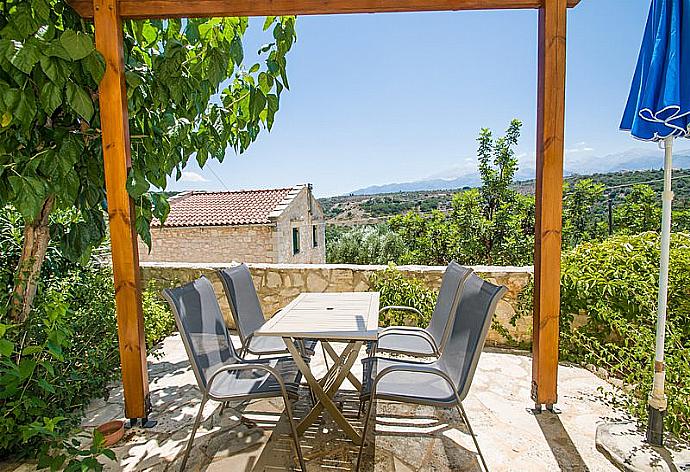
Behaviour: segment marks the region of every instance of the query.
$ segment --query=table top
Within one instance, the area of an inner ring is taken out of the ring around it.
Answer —
[[[379,302],[380,294],[376,292],[337,292],[333,293],[302,293],[277,314],[267,321],[265,325],[255,332],[255,336],[274,336],[342,341],[369,340],[377,340]]]

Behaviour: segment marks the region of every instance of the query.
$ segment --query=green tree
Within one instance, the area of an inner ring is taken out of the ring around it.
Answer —
[[[391,231],[387,225],[382,224],[374,226],[359,226],[338,228],[337,232],[329,229],[327,236],[327,263],[372,264],[387,264],[391,262],[398,262],[405,248],[400,235]]]
[[[569,183],[564,183],[563,216],[563,247],[573,247],[581,242],[605,238],[608,234],[606,219],[603,206],[604,184],[595,183],[590,179],[584,179],[576,182],[572,188]]]
[[[645,184],[635,184],[629,194],[625,196],[623,203],[617,206],[614,213],[614,222],[618,233],[633,234],[649,231],[659,231],[661,224],[661,209],[658,198],[652,188]]]
[[[82,20],[63,0],[8,0],[0,2],[0,206],[11,204],[24,215],[24,246],[18,266],[11,312],[16,323],[25,320],[33,302],[40,268],[51,236],[59,243],[64,254],[76,259],[85,255],[105,237],[104,203],[105,199],[97,86],[104,72],[104,60],[94,47],[93,25]],[[165,219],[169,208],[164,194],[150,190],[164,189],[170,177],[178,178],[191,157],[203,167],[209,157],[222,161],[229,146],[241,153],[257,138],[262,128],[272,129],[282,90],[288,87],[285,58],[295,39],[295,17],[267,17],[263,30],[272,30],[271,42],[259,49],[263,62],[245,66],[242,39],[248,27],[247,18],[127,21],[124,26],[124,48],[132,149],[132,165],[127,188],[135,202],[136,230],[150,244],[149,221],[154,217]],[[77,208],[79,220],[50,227],[50,214],[57,209]]]
[[[532,197],[520,195],[513,189],[514,177],[518,169],[518,162],[513,149],[517,144],[520,134],[521,124],[520,120],[513,120],[503,137],[494,139],[490,130],[482,128],[478,141],[479,170],[482,182],[478,189],[471,189],[454,195],[451,212],[447,214],[437,211],[427,218],[412,213],[390,219],[391,228],[400,234],[409,250],[402,258],[404,262],[435,264],[445,264],[453,259],[465,264],[485,263],[490,264],[526,264],[532,262],[534,234],[534,201]]]

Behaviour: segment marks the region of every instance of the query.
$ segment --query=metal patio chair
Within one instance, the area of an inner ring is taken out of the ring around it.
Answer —
[[[202,399],[183,458],[180,470],[184,470],[191,450],[196,432],[203,416],[203,409],[208,400],[213,400],[221,403],[282,396],[284,403],[298,460],[302,471],[306,470],[290,403],[291,398],[296,399],[301,378],[299,371],[291,357],[278,357],[245,361],[238,356],[230,339],[212,284],[207,278],[203,277],[177,288],[163,290],[163,295],[169,303],[173,313],[201,393]]]
[[[472,274],[465,283],[462,296],[456,311],[452,332],[444,351],[436,361],[428,363],[374,357],[363,360],[364,373],[361,400],[369,401],[362,435],[363,439],[358,453],[357,470],[361,463],[362,454],[373,405],[377,399],[447,408],[456,407],[467,426],[485,470],[489,470],[462,404],[469,390],[474,374],[497,304],[507,290],[505,286],[497,286],[481,279],[476,274]]]
[[[236,266],[216,271],[222,283],[242,345],[240,356],[244,357],[247,353],[259,356],[265,355],[288,354],[287,347],[282,338],[269,336],[254,336],[254,332],[263,326],[266,322],[249,269],[244,263]],[[313,356],[317,341],[311,340],[305,340],[299,344],[304,354],[309,357]]]
[[[370,354],[381,352],[407,355],[417,357],[439,357],[443,351],[451,332],[457,306],[463,291],[463,287],[466,280],[472,273],[472,269],[460,265],[452,260],[447,267],[443,277],[436,304],[427,328],[401,326],[392,326],[380,330],[377,342],[370,350]],[[392,310],[413,312],[421,316],[421,312],[414,307],[398,306],[387,306],[380,309],[379,314]]]

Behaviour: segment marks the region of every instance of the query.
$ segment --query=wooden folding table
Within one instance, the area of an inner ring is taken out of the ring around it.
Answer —
[[[359,390],[362,383],[350,372],[364,343],[377,340],[379,301],[379,292],[339,292],[337,293],[302,293],[258,330],[253,335],[258,336],[279,336],[283,338],[288,349],[305,379],[318,401],[298,425],[298,431],[301,435],[319,416],[325,408],[334,420],[357,445],[361,443],[361,436],[337,407],[333,400],[338,389],[346,378]],[[295,341],[306,338],[319,340],[330,357],[334,360],[334,364],[323,378],[316,379]],[[345,348],[339,356],[330,342],[347,343]]]

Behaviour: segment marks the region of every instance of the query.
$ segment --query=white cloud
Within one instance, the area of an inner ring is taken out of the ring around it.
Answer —
[[[209,180],[204,177],[200,174],[195,172],[187,171],[183,171],[181,176],[178,182],[195,182],[193,183],[202,182],[208,182]]]
[[[565,153],[568,154],[581,153],[590,152],[594,151],[594,148],[587,146],[587,142],[579,142],[577,143],[576,143],[574,148],[569,148],[565,149]]]

